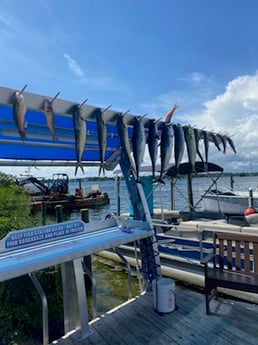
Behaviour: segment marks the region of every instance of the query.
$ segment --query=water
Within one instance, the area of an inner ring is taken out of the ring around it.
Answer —
[[[99,208],[89,210],[90,220],[103,220],[109,213],[117,213],[117,194],[115,181],[110,179],[111,180],[100,180],[96,182],[92,181],[86,182],[82,182],[82,187],[86,193],[90,191],[92,185],[98,184],[102,193],[108,193],[110,200],[110,204]],[[154,208],[164,208],[171,209],[171,181],[167,180],[165,185],[154,185]],[[174,181],[174,209],[184,211],[188,211],[187,194],[187,180],[182,178]],[[239,190],[248,191],[249,187],[253,189],[253,191],[257,191],[258,185],[258,180],[257,176],[234,176],[234,189]],[[192,183],[194,204],[197,204],[200,199],[200,195],[207,189],[209,188],[212,183],[211,179],[207,177],[203,177],[201,178],[193,178],[193,185]],[[129,197],[126,186],[124,181],[120,181],[120,213],[129,212],[130,206]],[[230,176],[221,176],[218,181],[218,188],[230,188]],[[77,187],[78,189],[78,183],[72,182],[70,184],[70,191],[72,195]],[[72,219],[80,217],[80,212],[74,210],[70,216]],[[197,207],[201,206],[200,202]]]
[[[93,260],[93,270],[96,281],[97,289],[97,313],[98,315],[126,301],[128,297],[127,273],[123,264],[118,264],[94,255]],[[90,221],[97,221],[105,219],[106,215],[113,213],[117,213],[117,196],[115,182],[114,180],[102,180],[95,182],[96,181],[82,182],[82,187],[86,193],[90,191],[93,184],[99,184],[101,192],[108,193],[110,200],[110,204],[99,208],[89,209],[89,215]],[[154,208],[171,208],[170,182],[168,179],[164,186],[156,186],[154,194]],[[180,210],[187,210],[187,186],[186,179],[180,179],[176,181],[174,188],[175,190],[175,209]],[[255,176],[245,177],[238,176],[234,177],[234,189],[247,190],[251,187],[253,190],[257,190],[258,180]],[[193,190],[194,204],[198,201],[200,196],[211,184],[211,179],[204,177],[202,178],[193,178]],[[121,181],[120,190],[121,213],[128,212],[130,206],[128,193],[124,181]],[[132,284],[133,286],[132,290],[133,296],[138,295],[140,291],[139,282],[137,278],[137,272],[133,270]],[[230,177],[220,177],[218,187],[230,188]],[[68,215],[68,219],[76,219],[80,218],[80,212],[74,211]],[[70,191],[72,195],[77,187],[78,189],[78,183],[70,182]]]

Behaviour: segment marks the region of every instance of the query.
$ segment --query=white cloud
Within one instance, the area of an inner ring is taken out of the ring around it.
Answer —
[[[64,54],[64,58],[65,58],[68,64],[69,69],[77,76],[80,77],[84,77],[84,73],[80,66],[78,64],[75,60],[71,58],[69,54]]]

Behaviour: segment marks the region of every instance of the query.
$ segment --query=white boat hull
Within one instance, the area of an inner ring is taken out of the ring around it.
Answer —
[[[202,197],[202,211],[208,212],[221,213],[231,215],[243,215],[245,210],[250,207],[249,200],[249,195],[217,195],[208,194]],[[253,207],[258,209],[258,196],[253,198]]]

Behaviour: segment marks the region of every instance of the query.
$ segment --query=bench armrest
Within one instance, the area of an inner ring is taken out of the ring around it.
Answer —
[[[207,255],[201,260],[201,264],[206,265],[207,265],[209,261],[215,257],[215,254],[213,253],[211,253]]]

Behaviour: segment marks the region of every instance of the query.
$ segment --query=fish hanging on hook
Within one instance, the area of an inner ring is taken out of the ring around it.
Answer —
[[[76,176],[79,166],[84,174],[84,168],[82,162],[82,157],[84,152],[86,140],[86,130],[87,132],[86,125],[86,120],[83,118],[82,113],[82,106],[87,100],[87,99],[79,105],[74,105],[73,110],[73,122],[74,128],[75,142],[76,154],[77,162],[75,170],[75,174]]]
[[[49,129],[53,140],[56,141],[58,140],[55,129],[54,118],[53,103],[54,101],[60,93],[59,91],[52,99],[53,100],[44,99],[43,103],[43,107],[47,123]]]
[[[24,98],[22,94],[25,89],[26,89],[27,85],[25,85],[22,89],[21,91],[16,91],[13,96],[13,115],[14,121],[16,125],[20,136],[23,141],[26,139],[25,126],[25,120],[26,106]]]

